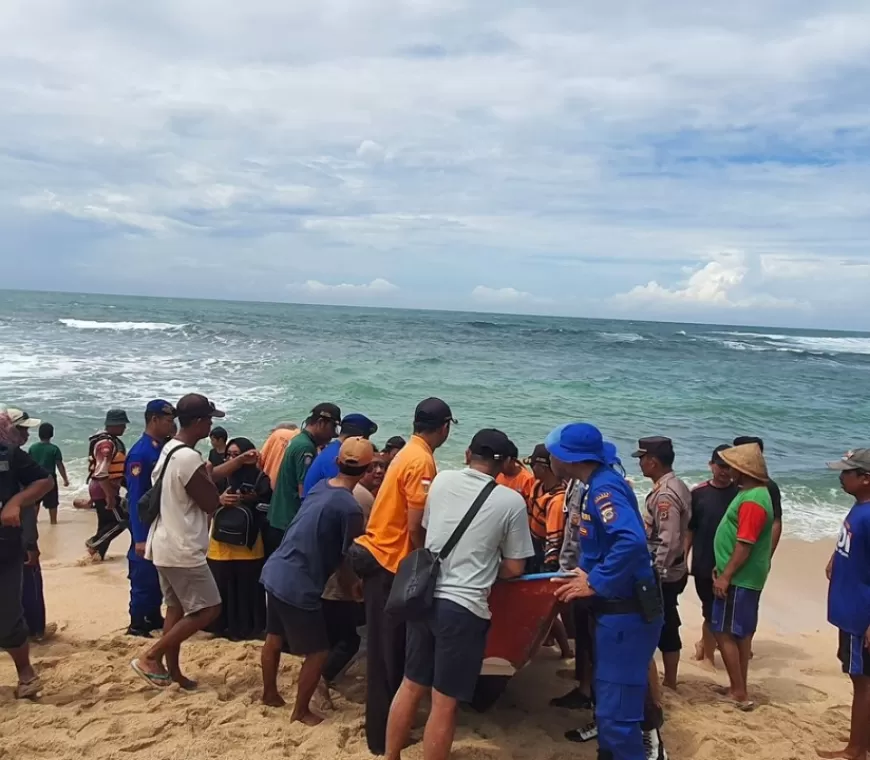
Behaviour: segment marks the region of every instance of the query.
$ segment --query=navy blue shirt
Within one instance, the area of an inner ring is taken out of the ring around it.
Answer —
[[[130,448],[125,461],[125,477],[127,488],[127,495],[130,529],[134,543],[142,543],[147,540],[149,526],[143,524],[138,517],[138,502],[143,494],[152,487],[152,474],[164,444],[146,433]]]
[[[636,582],[654,580],[651,557],[647,547],[645,530],[634,493],[623,477],[609,467],[601,466],[595,471],[590,479],[578,529],[580,548],[580,566],[588,575],[589,584],[599,597],[607,599],[630,599],[634,597]]]
[[[313,461],[306,474],[303,484],[303,498],[307,497],[310,491],[321,481],[335,477],[339,474],[337,459],[342,443],[337,438],[326,446]]]
[[[280,546],[267,560],[260,580],[268,592],[287,604],[306,610],[316,610],[321,608],[321,597],[328,580],[339,567],[347,550],[356,538],[364,533],[364,519],[362,511],[351,492],[344,488],[331,486],[328,481],[322,481],[313,488],[286,532]]]
[[[842,525],[833,557],[832,572],[828,597],[828,621],[839,629],[854,636],[864,636],[870,626],[870,501],[854,505]]]

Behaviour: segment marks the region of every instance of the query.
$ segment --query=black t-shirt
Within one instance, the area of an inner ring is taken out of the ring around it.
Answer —
[[[26,452],[17,447],[0,453],[0,477],[2,481],[0,488],[0,504],[5,504],[10,498],[35,482],[50,477],[49,473],[45,470]],[[29,547],[35,547],[37,539],[36,518],[36,511],[32,507],[21,510],[21,527],[10,527],[0,526],[0,555],[16,546],[20,549],[25,544]]]
[[[689,528],[693,535],[691,571],[694,576],[704,578],[712,578],[715,562],[714,542],[716,531],[730,504],[737,494],[739,489],[733,484],[723,488],[712,485],[709,481],[694,488],[691,493],[691,503],[692,511]]]
[[[208,462],[213,468],[223,464],[227,461],[227,454],[219,452],[213,448],[209,451],[208,458]],[[228,487],[228,481],[224,479],[214,481],[219,493],[223,493]]]
[[[771,498],[773,513],[775,521],[782,521],[782,498],[780,489],[776,482],[770,480],[767,487]]]

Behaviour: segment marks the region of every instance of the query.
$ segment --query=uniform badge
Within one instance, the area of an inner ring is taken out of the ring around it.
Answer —
[[[581,513],[582,519],[584,521],[591,522],[592,519],[591,516],[585,511]]]
[[[423,492],[428,495],[431,484],[431,480],[427,479],[423,479],[422,481],[421,479],[421,484]]]
[[[671,506],[669,502],[665,502],[657,504],[657,510],[658,518],[660,521],[668,518],[669,512]]]
[[[131,464],[131,474],[135,477],[139,477],[142,471],[141,464],[137,463]]]
[[[580,536],[588,536],[589,532],[587,527],[585,525],[581,525],[578,530]]]
[[[606,491],[597,495],[594,500],[595,505],[601,502],[611,498],[612,494]]]
[[[606,504],[600,509],[600,513],[601,519],[604,524],[609,524],[615,521],[616,517],[616,513],[615,509],[612,504]]]
[[[313,461],[314,457],[314,455],[309,453],[306,453],[303,457],[303,462],[305,466],[305,467],[309,467]]]

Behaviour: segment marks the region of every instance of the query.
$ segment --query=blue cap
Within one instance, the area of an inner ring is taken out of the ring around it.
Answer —
[[[604,441],[603,444],[605,463],[609,466],[617,465],[622,466],[622,464],[616,445],[608,441]]]
[[[363,414],[354,413],[345,416],[341,421],[341,432],[343,436],[349,433],[358,435],[367,438],[375,434],[378,429],[378,425]]]
[[[605,464],[604,444],[601,432],[593,425],[586,423],[571,423],[554,429],[548,436],[545,443],[547,449],[553,457],[567,463],[596,462]]]
[[[177,416],[176,410],[168,401],[161,399],[156,399],[149,402],[146,407],[145,414],[149,416],[152,415],[165,415],[175,417]]]

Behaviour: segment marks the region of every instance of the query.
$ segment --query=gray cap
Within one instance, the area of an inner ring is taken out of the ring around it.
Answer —
[[[130,424],[130,421],[126,413],[123,409],[112,409],[107,412],[105,420],[105,426],[117,426]]]
[[[862,448],[849,451],[838,461],[827,463],[828,468],[839,471],[852,471],[859,470],[870,473],[870,449],[866,448]]]

